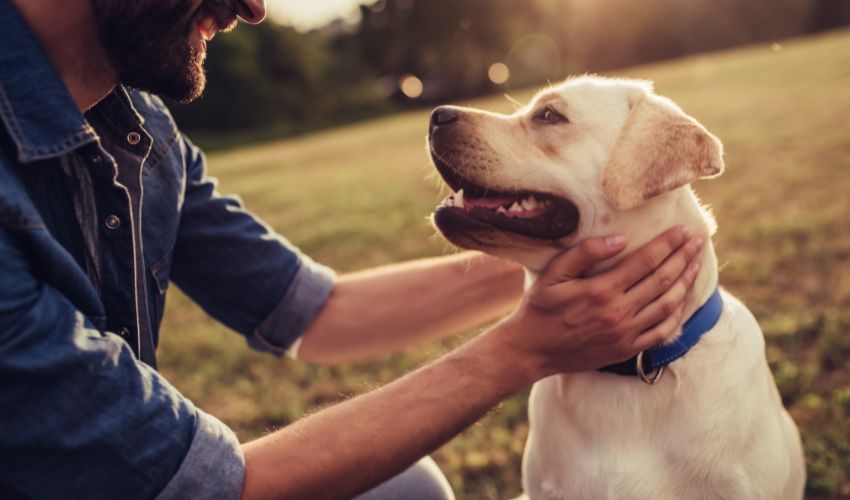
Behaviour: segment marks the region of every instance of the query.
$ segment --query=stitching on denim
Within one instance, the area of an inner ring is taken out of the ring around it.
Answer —
[[[0,84],[0,115],[19,147],[22,149],[29,147],[29,145],[22,134],[22,130],[15,114],[14,110],[2,84]]]
[[[32,161],[52,158],[69,152],[76,148],[93,141],[97,139],[97,136],[88,124],[83,129],[61,139],[55,144],[49,146],[35,147],[30,146],[23,149],[22,156],[22,160],[27,161]]]
[[[177,142],[179,138],[176,130],[172,130],[172,134],[167,138],[167,142],[164,142],[156,147],[152,147],[147,159],[146,160],[144,170],[150,171],[160,163],[168,154]]]
[[[95,138],[94,130],[86,123],[83,128],[57,140],[55,144],[47,146],[34,146],[28,142],[9,99],[2,85],[0,85],[0,115],[18,145],[21,161],[30,161],[48,158],[64,153],[82,144],[88,140]]]
[[[136,95],[140,95],[140,91],[136,90],[129,90],[126,86],[121,86],[121,91],[119,97],[124,106],[128,108],[131,113],[136,117],[139,122],[140,126],[146,122],[146,118],[143,114],[139,112],[135,105],[131,92]]]
[[[109,103],[106,105],[113,105],[111,104],[114,100],[119,105],[132,116],[134,123],[133,125],[141,127],[141,121],[139,118],[139,114],[133,108],[129,108],[126,102],[120,96],[115,94],[116,90],[108,94],[107,97],[100,103]],[[119,136],[124,135],[125,131],[121,124],[113,122],[112,117],[101,110],[99,106],[96,109],[98,114],[114,133],[118,134]]]
[[[152,265],[150,266],[149,270],[155,282],[159,295],[165,295],[169,286],[168,280],[162,280],[160,274],[163,269],[167,269],[169,262],[169,257],[171,256],[171,252],[167,252],[165,255]],[[161,282],[165,281],[165,283]]]
[[[179,130],[166,105],[156,95],[138,91],[132,95],[127,91],[126,96],[127,100],[124,104],[130,106],[131,110],[141,118],[140,127],[151,137],[152,143],[144,165],[143,172],[148,172],[158,165],[167,155],[174,144],[179,138]],[[154,117],[157,123],[151,124],[144,115],[135,106],[134,97],[144,100],[144,108],[156,114]],[[159,130],[164,128],[155,125],[161,125],[160,121],[167,124],[168,130]],[[160,137],[164,137],[158,145]],[[152,132],[162,132],[156,134]]]
[[[281,354],[285,352],[287,349],[280,346],[274,344],[269,340],[261,333],[259,328],[257,328],[251,333],[253,333],[252,337],[260,341],[263,346],[271,350],[272,352]]]

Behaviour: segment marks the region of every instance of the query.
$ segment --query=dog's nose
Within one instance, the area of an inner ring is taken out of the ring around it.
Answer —
[[[431,115],[430,130],[432,132],[439,126],[449,125],[459,120],[459,113],[457,109],[445,106],[435,108]]]

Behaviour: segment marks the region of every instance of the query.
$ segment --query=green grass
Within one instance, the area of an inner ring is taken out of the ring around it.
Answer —
[[[721,228],[715,241],[722,266],[721,282],[750,306],[767,334],[769,360],[786,403],[802,430],[809,470],[807,498],[848,498],[850,492],[850,213],[850,31],[786,42],[777,50],[765,45],[624,70],[619,75],[655,80],[658,93],[671,97],[726,143],[728,172],[720,179],[696,186],[703,199],[713,207]],[[425,148],[427,111],[404,114],[295,139],[216,154],[210,158],[211,172],[221,179],[222,191],[239,193],[248,206],[313,257],[343,272],[400,260],[447,253],[451,247],[435,237],[425,218],[440,198],[438,184],[430,170]],[[233,427],[243,441],[284,425],[317,408],[391,380],[462,341],[462,337],[367,364],[328,369],[251,353],[238,336],[226,332],[175,291],[169,298],[161,350],[162,372],[196,403]],[[437,452],[436,457],[460,498],[503,498],[518,492],[521,453],[527,429],[525,395],[519,395]],[[510,111],[513,105],[500,96],[471,103],[493,110]],[[526,101],[532,89],[515,92],[514,97]]]

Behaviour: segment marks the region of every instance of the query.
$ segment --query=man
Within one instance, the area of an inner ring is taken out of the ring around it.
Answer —
[[[588,280],[578,278],[586,268],[623,250],[628,242],[617,236],[587,242],[557,258],[509,318],[453,352],[387,386],[305,418],[266,437],[241,446],[228,428],[190,403],[155,371],[155,352],[166,289],[172,280],[214,317],[246,336],[251,346],[278,353],[288,350],[309,361],[333,363],[368,357],[450,335],[508,312],[521,297],[522,271],[513,264],[470,253],[400,265],[338,278],[300,253],[231,199],[219,196],[205,173],[205,158],[176,127],[156,93],[184,102],[196,98],[203,89],[206,42],[240,18],[253,24],[264,18],[264,0],[0,0],[0,303],[0,497],[9,498],[346,498],[393,478],[367,494],[367,498],[440,498],[452,495],[431,463],[423,462],[396,476],[515,392],[550,374],[595,368],[625,359],[667,338],[681,317],[681,303],[696,274],[691,260],[701,246],[678,227],[670,230],[610,271]]]

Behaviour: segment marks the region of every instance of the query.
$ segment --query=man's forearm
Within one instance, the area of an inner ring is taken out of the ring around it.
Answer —
[[[326,306],[303,337],[299,355],[306,360],[324,363],[335,363],[369,358],[456,333],[482,324],[508,312],[522,295],[523,272],[519,265],[475,252],[466,252],[459,255],[421,260],[388,266],[342,277],[336,285]]]
[[[247,498],[347,498],[396,474],[443,443],[509,395],[543,377],[557,373],[589,370],[624,360],[669,338],[680,326],[684,300],[700,268],[689,264],[700,251],[699,239],[686,244],[687,234],[679,227],[664,234],[607,271],[588,279],[575,278],[593,266],[622,251],[627,241],[617,238],[591,238],[554,259],[529,289],[523,301],[508,319],[451,353],[381,389],[317,413],[271,435],[244,446],[246,469],[243,495]],[[624,318],[621,312],[625,306],[629,312]],[[615,314],[624,319],[611,322]],[[674,315],[667,313],[673,304]],[[599,290],[607,291],[600,299]]]
[[[311,415],[273,434],[244,445],[246,472],[243,498],[349,498],[393,476],[438,447],[478,419],[507,396],[530,384],[538,377],[537,368],[507,359],[516,357],[491,332],[471,341],[457,350],[382,388]]]

